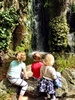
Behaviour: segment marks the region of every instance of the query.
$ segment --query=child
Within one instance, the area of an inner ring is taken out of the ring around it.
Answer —
[[[51,99],[49,100],[55,100],[55,90],[54,86],[53,81],[54,80],[57,78],[56,73],[56,71],[54,67],[53,66],[54,62],[54,58],[52,54],[46,54],[44,59],[43,60],[44,65],[45,66],[41,67],[40,72],[41,77],[39,89],[40,92],[45,93],[44,96],[45,94],[45,100],[49,99],[47,98],[47,94],[50,95]]]
[[[26,60],[26,56],[25,52],[18,52],[16,55],[16,60],[13,60],[10,64],[10,66],[7,73],[7,77],[10,82],[15,85],[23,87],[22,88],[20,92],[20,94],[18,100],[25,100],[26,97],[23,97],[23,96],[25,93],[27,89],[28,85],[26,81],[22,79],[21,78],[21,73],[23,70],[25,78],[28,79],[26,71],[26,66],[24,62],[22,61]]]
[[[43,67],[43,64],[41,60],[42,56],[40,53],[41,52],[37,52],[32,55],[34,56],[32,56],[34,61],[31,66],[31,70],[33,73],[33,77],[34,79],[38,79],[39,81],[40,77],[40,69],[42,65]]]

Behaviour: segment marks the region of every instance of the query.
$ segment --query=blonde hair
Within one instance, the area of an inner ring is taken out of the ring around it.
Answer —
[[[22,51],[20,51],[16,53],[16,58],[19,53],[20,55],[20,56],[19,60],[22,61],[26,60],[26,53]]]
[[[54,63],[54,56],[51,54],[46,54],[45,58],[43,59],[43,63],[48,66],[52,66]]]

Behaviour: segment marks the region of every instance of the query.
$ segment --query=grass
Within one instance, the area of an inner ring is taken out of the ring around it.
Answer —
[[[71,54],[63,54],[65,55],[61,54],[62,55],[58,54],[57,54],[54,66],[55,66],[56,69],[61,72],[66,68],[75,68],[75,55]]]

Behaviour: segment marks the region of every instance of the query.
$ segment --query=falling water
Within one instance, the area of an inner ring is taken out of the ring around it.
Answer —
[[[70,33],[68,35],[68,44],[70,48],[70,52],[73,53],[75,53],[75,12],[72,12],[71,8],[69,13],[68,11],[68,13],[67,18],[68,16],[67,20],[68,18],[68,23],[70,27]]]
[[[74,33],[70,33],[72,34],[68,34],[68,44],[70,48],[70,50],[73,54],[75,51],[75,37]]]
[[[33,34],[34,41],[33,39],[34,46],[35,45],[33,49],[35,50],[42,51],[44,50],[43,45],[44,38],[42,30],[42,21],[41,23],[42,19],[42,0],[34,0],[33,4],[34,2],[33,6],[35,7],[33,8],[34,12],[33,10],[34,14],[34,34],[33,32],[34,36]]]

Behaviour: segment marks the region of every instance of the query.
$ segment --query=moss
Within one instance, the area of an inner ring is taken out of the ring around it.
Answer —
[[[50,41],[51,43],[50,43],[53,50],[51,51],[62,51],[66,48],[68,44],[67,35],[69,32],[69,28],[65,17],[61,16],[59,16],[54,18],[50,21],[50,25],[49,23],[52,33],[51,31],[51,37]],[[51,42],[51,41],[52,41],[53,42]]]

